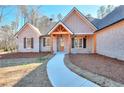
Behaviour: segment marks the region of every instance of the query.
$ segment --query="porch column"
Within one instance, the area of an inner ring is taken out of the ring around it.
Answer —
[[[71,44],[72,46],[71,42],[72,43],[71,39],[71,35],[69,33],[68,37],[69,35],[69,53],[71,53]]]
[[[53,53],[53,35],[52,34],[50,35],[51,39],[51,53]]]

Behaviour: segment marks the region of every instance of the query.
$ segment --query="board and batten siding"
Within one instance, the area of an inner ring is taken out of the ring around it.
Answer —
[[[124,21],[122,21],[120,22],[115,24],[100,31],[95,33],[96,37],[96,53],[104,55],[109,57],[116,58],[122,60],[124,60]]]
[[[82,19],[80,15],[79,17],[79,13],[78,15],[75,11],[73,13],[72,11],[72,15],[71,13],[69,17],[68,15],[68,18],[62,22],[72,31],[72,32],[76,34],[77,33],[78,34],[82,34],[82,37],[83,39],[83,36],[86,36],[84,35],[83,34],[84,32],[86,34],[87,32],[87,34],[95,32],[94,31],[83,18]],[[71,48],[71,53],[93,53],[92,49],[93,51],[93,37],[92,36],[88,36],[87,41],[87,48]],[[82,41],[83,43],[83,40]]]
[[[75,13],[72,14],[65,20],[62,22],[74,33],[91,33],[95,31],[87,24],[89,23],[87,23],[82,19],[81,19],[79,15]]]
[[[17,40],[18,50],[20,52],[39,52],[39,35],[33,30],[28,27],[27,26],[24,30],[26,31],[22,31],[20,34],[20,36],[19,34]],[[27,48],[24,48],[24,38],[33,38],[33,48],[29,48],[31,49]]]

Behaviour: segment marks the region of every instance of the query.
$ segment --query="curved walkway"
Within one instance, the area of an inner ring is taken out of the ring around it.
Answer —
[[[47,65],[47,69],[48,77],[51,82],[51,84],[55,87],[96,87],[99,86],[94,83],[82,77],[81,77],[70,70],[64,65],[64,57],[65,53],[59,53],[61,52],[57,53],[51,60],[50,59]]]

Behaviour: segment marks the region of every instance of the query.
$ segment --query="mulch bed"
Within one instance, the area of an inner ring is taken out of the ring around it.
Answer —
[[[113,80],[124,84],[124,61],[122,61],[115,59],[100,55],[96,54],[70,54],[69,57],[71,62],[75,65],[81,68],[82,69],[87,70],[94,73],[101,75]]]
[[[15,52],[17,53],[12,53],[0,54],[0,59],[8,59],[21,58],[33,58],[38,57],[45,56],[49,53],[48,52],[44,52],[40,53],[34,52],[25,53],[21,52]]]

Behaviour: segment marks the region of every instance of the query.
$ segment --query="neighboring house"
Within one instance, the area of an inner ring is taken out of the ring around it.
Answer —
[[[54,25],[51,29],[52,30],[47,31],[47,33],[41,33],[37,28],[32,25],[28,23],[25,24],[16,35],[17,39],[18,49],[19,52],[51,52],[55,53],[58,51],[63,51],[67,53],[96,53],[100,54],[119,59],[124,60],[124,19],[123,21],[124,15],[124,6],[119,6],[104,18],[102,19],[94,19],[92,22],[87,19],[84,15],[75,8],[72,9],[62,21],[60,21]],[[122,15],[122,17],[120,17],[120,12]],[[122,11],[123,9],[123,13],[121,13]]]

